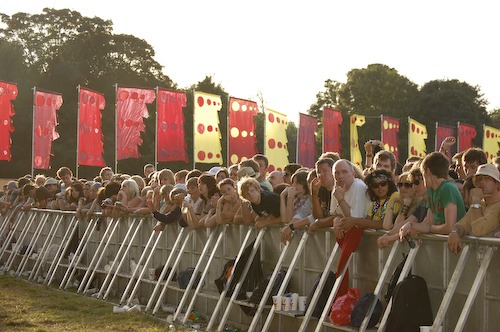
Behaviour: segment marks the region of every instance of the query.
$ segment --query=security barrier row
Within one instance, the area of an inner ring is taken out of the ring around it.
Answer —
[[[190,230],[174,224],[168,225],[163,232],[153,232],[155,221],[149,216],[134,216],[118,218],[106,218],[97,214],[88,220],[80,220],[71,212],[33,209],[29,211],[12,211],[1,217],[0,232],[2,239],[0,250],[0,261],[3,271],[9,271],[16,276],[47,285],[55,285],[64,290],[74,289],[79,294],[92,294],[97,298],[130,305],[138,299],[148,314],[157,315],[162,305],[168,304],[174,308],[173,319],[180,323],[186,323],[190,312],[194,310],[207,318],[207,331],[222,331],[228,323],[249,331],[349,331],[353,328],[335,326],[326,319],[330,306],[325,307],[319,319],[312,317],[312,312],[321,294],[330,271],[335,271],[341,250],[335,240],[333,232],[326,230],[310,236],[305,230],[296,230],[292,241],[284,245],[280,243],[280,227],[259,229],[246,225],[221,225],[211,229]],[[409,254],[399,279],[403,280],[410,272],[422,276],[427,281],[434,317],[433,329],[443,326],[443,331],[494,331],[499,324],[500,300],[500,257],[496,250],[500,243],[500,239],[465,237],[464,247],[457,258],[447,250],[447,236],[431,235],[419,235],[415,248],[411,249],[404,243],[395,243],[389,248],[380,251],[375,244],[382,231],[365,230],[360,246],[346,266],[350,271],[350,286],[360,288],[361,294],[372,292],[376,295],[359,330],[368,330],[368,322],[376,303],[376,298],[382,299],[386,286],[403,252]],[[277,294],[283,296],[287,288],[302,295],[308,295],[314,280],[321,274],[316,292],[312,295],[306,312],[284,312],[266,304],[280,269],[287,271]],[[237,298],[253,259],[259,252],[264,274],[271,273],[270,281],[260,302],[255,305]],[[226,296],[233,274],[229,278],[223,291],[219,293],[214,283],[221,273],[226,262],[236,258],[237,266],[245,249],[250,246],[251,251],[242,273],[230,297]],[[174,280],[176,273],[191,268],[194,276],[201,275],[200,282],[195,284],[196,277],[192,277],[184,289]],[[331,303],[337,293],[346,270],[336,272],[337,279],[326,303]],[[376,330],[384,332],[392,303],[388,302]],[[237,306],[254,306],[254,314],[248,317]],[[150,277],[156,271],[160,271],[158,279]]]

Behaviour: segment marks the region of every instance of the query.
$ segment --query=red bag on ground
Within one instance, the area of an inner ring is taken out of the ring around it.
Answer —
[[[333,304],[331,310],[330,316],[330,320],[333,324],[341,326],[350,325],[351,323],[351,319],[350,317],[356,302],[359,298],[359,288],[349,288],[348,293],[338,298]]]

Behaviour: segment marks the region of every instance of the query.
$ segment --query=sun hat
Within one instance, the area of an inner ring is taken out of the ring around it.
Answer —
[[[213,175],[211,176],[216,176],[217,172],[221,169],[223,168],[215,166],[211,168],[208,172],[208,174]]]
[[[479,175],[484,175],[488,176],[492,178],[497,182],[500,182],[500,174],[498,169],[495,165],[491,164],[483,164],[478,167],[478,168],[475,174],[472,179],[472,180],[475,186],[476,184],[476,177]]]
[[[57,185],[58,183],[59,182],[55,179],[51,177],[47,178],[44,184],[44,186],[51,185],[55,185],[53,184]]]
[[[250,177],[254,178],[256,175],[255,171],[250,167],[241,167],[243,168],[239,169],[237,173],[238,177],[239,180],[243,178],[244,177]]]

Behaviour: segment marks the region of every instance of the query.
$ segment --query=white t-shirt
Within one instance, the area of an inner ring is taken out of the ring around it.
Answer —
[[[348,191],[345,192],[344,198],[346,202],[350,207],[351,217],[358,218],[362,218],[366,217],[367,205],[369,202],[368,196],[366,194],[367,187],[365,183],[359,178],[355,178],[353,182]],[[330,210],[331,215],[335,214],[339,214],[343,215],[343,213],[336,198],[335,197],[332,191]]]

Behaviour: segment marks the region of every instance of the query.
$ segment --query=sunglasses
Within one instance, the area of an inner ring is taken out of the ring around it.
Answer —
[[[373,189],[376,189],[380,187],[384,187],[388,185],[388,181],[382,181],[380,182],[372,183],[370,187]]]
[[[398,184],[397,182],[397,187],[400,188],[402,188],[404,186],[406,188],[411,188],[413,184],[410,182],[399,182]]]

